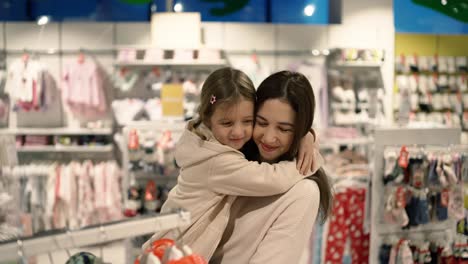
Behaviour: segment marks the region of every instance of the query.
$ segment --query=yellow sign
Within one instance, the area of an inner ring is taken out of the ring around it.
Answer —
[[[163,117],[183,117],[184,111],[183,106],[183,102],[184,96],[183,89],[181,84],[164,84],[161,89],[162,112]]]

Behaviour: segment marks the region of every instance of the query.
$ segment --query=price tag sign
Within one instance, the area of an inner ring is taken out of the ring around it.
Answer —
[[[184,112],[183,103],[184,96],[182,84],[163,84],[161,90],[162,114],[163,117],[183,117]]]

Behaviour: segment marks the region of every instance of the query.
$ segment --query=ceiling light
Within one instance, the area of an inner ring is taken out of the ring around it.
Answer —
[[[180,3],[176,3],[174,6],[174,11],[177,12],[182,12],[183,10],[183,5]]]
[[[310,17],[311,16],[314,14],[316,6],[315,8],[315,5],[311,4],[310,4],[308,5],[304,8],[304,13],[305,15]]]
[[[40,26],[46,25],[49,21],[49,17],[47,16],[40,16],[37,21],[37,24]]]

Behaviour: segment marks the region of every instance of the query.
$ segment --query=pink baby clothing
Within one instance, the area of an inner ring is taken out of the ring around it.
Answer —
[[[62,95],[64,100],[68,105],[73,114],[80,118],[91,119],[97,119],[103,117],[105,114],[107,109],[104,82],[104,71],[91,59],[87,59],[81,62],[77,60],[70,61],[65,65],[62,78]]]
[[[79,221],[79,226],[82,227],[90,225],[94,223],[93,218],[94,220],[94,195],[92,187],[92,182],[91,180],[93,176],[93,166],[92,162],[88,160],[81,165],[77,163],[73,163],[73,169],[78,179],[78,200],[79,202],[78,207],[77,214]]]

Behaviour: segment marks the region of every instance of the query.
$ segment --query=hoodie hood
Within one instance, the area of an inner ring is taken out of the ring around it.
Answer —
[[[213,135],[210,129],[203,124],[201,124],[194,128],[194,120],[188,122],[187,126],[176,145],[175,157],[177,164],[181,167],[188,167],[208,160],[222,153],[231,152],[239,153],[243,155],[241,152],[230,147],[219,143]]]

